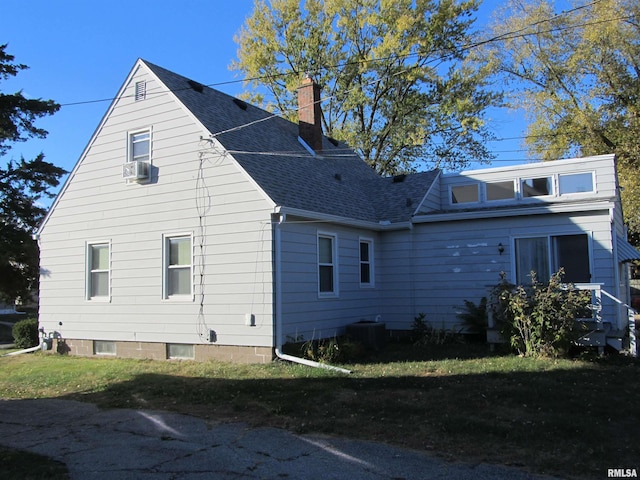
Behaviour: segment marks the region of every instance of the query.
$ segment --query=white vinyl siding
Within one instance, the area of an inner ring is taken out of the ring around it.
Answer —
[[[382,294],[379,279],[384,268],[382,263],[384,244],[380,239],[379,234],[365,230],[326,224],[320,226],[289,215],[286,222],[279,226],[282,230],[280,251],[281,283],[279,291],[282,299],[281,318],[283,328],[282,339],[304,337],[304,340],[343,334],[346,325],[364,320],[379,321],[383,318],[381,310]],[[337,237],[335,247],[338,270],[339,297],[328,295],[319,295],[318,246],[318,232]],[[360,251],[360,241],[364,239],[370,239],[375,247],[370,250],[370,259],[374,268],[370,275],[375,284],[375,288],[361,286]]]
[[[554,232],[555,236],[568,238],[576,234],[589,236],[589,249],[588,258],[592,282],[612,285],[613,279],[611,248],[612,243],[609,210],[563,214],[516,215],[502,218],[450,221],[416,224],[410,236],[401,231],[385,233],[381,242],[375,244],[381,250],[382,258],[376,280],[381,300],[381,315],[388,329],[410,329],[414,317],[419,313],[424,313],[441,328],[449,328],[456,331],[463,326],[458,315],[465,312],[465,299],[477,305],[482,297],[488,297],[492,287],[497,285],[504,279],[510,283],[517,284],[515,239],[541,237],[548,237],[538,232]],[[546,269],[553,273],[554,263]],[[571,265],[565,263],[565,268],[569,269]]]
[[[191,299],[193,294],[193,260],[192,239],[192,235],[172,235],[164,237],[164,299]]]
[[[110,297],[110,246],[109,242],[87,243],[86,250],[86,300],[108,301]]]
[[[57,200],[41,234],[40,322],[47,332],[60,331],[59,321],[64,323],[64,337],[91,340],[158,342],[184,344],[208,343],[209,330],[215,330],[219,345],[272,346],[273,302],[272,229],[270,220],[273,204],[229,155],[222,156],[200,141],[209,135],[142,65],[124,88],[92,139]],[[164,298],[164,234],[193,234],[193,296],[186,301]],[[111,249],[110,303],[85,301],[85,241],[110,239]],[[151,131],[151,155],[156,175],[153,182],[138,184],[133,188],[122,180],[122,166],[127,158],[127,135],[153,124]],[[147,99],[135,103],[135,82],[147,80]],[[198,209],[198,201],[210,202],[203,231]],[[245,326],[246,313],[253,314],[258,328]],[[317,288],[314,267],[310,278],[315,299]],[[202,303],[206,317],[199,316]],[[315,228],[312,250],[315,258]],[[150,95],[160,89],[166,93]],[[201,154],[208,160],[199,163]]]

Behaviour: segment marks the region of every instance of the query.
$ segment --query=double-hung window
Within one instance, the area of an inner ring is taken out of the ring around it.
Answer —
[[[331,234],[326,234],[318,233],[318,274],[319,296],[337,296],[338,292],[337,277],[337,250],[336,244],[337,240],[335,235]]]
[[[374,273],[373,250],[373,240],[367,239],[360,239],[359,243],[360,259],[360,285],[363,287],[374,287]]]
[[[151,146],[151,133],[149,129],[145,130],[129,133],[129,141],[128,160],[129,162],[140,161],[148,163],[150,162]]]
[[[108,301],[110,297],[110,246],[109,242],[99,242],[94,243],[88,243],[86,247],[86,296],[87,300],[97,300]]]
[[[163,298],[168,299],[192,299],[193,295],[193,265],[192,242],[192,236],[190,235],[173,235],[164,237],[164,270],[163,281],[164,285]]]
[[[547,282],[552,274],[563,268],[565,273],[563,280],[569,283],[587,283],[591,281],[591,274],[589,248],[589,236],[585,234],[577,234],[573,235],[558,235],[521,238],[515,239],[516,264],[516,280],[518,284],[531,284],[531,271],[536,272],[536,279],[541,282]]]

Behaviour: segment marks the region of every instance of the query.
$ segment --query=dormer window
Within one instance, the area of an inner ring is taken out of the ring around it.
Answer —
[[[510,179],[509,181],[491,182],[486,184],[486,201],[513,200],[515,196],[514,181]]]
[[[588,173],[566,174],[559,175],[559,194],[562,195],[574,193],[585,193],[594,191],[593,172],[586,172]]]
[[[548,196],[553,194],[553,184],[552,177],[542,177],[538,178],[522,179],[521,186],[522,197],[526,198],[542,196]]]
[[[450,198],[452,204],[471,203],[475,203],[479,202],[479,184],[472,184],[470,185],[460,185],[451,187],[451,194]]]

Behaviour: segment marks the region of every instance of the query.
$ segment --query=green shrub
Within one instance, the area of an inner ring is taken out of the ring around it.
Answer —
[[[563,268],[553,275],[547,284],[537,282],[535,272],[531,272],[532,286],[513,286],[503,282],[495,287],[493,296],[496,302],[494,306],[495,317],[502,334],[519,354],[526,356],[542,356],[557,357],[567,353],[572,341],[576,318],[587,309],[590,302],[590,292],[577,290],[570,284],[562,283]]]
[[[479,340],[486,341],[486,331],[488,327],[487,302],[487,297],[482,297],[478,305],[476,305],[471,301],[464,299],[465,309],[462,313],[458,314],[458,318],[462,320],[466,330],[465,334],[478,338]]]
[[[22,349],[33,347],[39,345],[38,324],[38,320],[34,318],[27,318],[14,324],[12,330],[15,346]]]
[[[354,341],[347,336],[304,341],[301,336],[296,338],[303,341],[287,344],[282,348],[295,354],[299,350],[299,355],[306,359],[322,363],[347,363],[356,361],[365,356],[365,348],[360,342]]]
[[[425,320],[426,316],[424,313],[419,313],[413,320],[411,338],[414,345],[420,346],[429,345],[439,345],[457,343],[460,339],[460,332],[454,332],[451,330],[443,328],[438,329],[433,327],[429,322]]]

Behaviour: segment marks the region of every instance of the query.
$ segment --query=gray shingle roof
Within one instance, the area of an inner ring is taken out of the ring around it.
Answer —
[[[145,61],[150,69],[215,137],[277,205],[319,213],[375,222],[388,220],[392,222],[407,221],[436,177],[437,171],[408,175],[401,183],[379,176],[344,143],[336,145],[324,137],[322,156],[313,156],[298,142],[298,125],[249,104],[238,105],[232,97],[209,87],[193,88],[194,83],[187,78]]]

